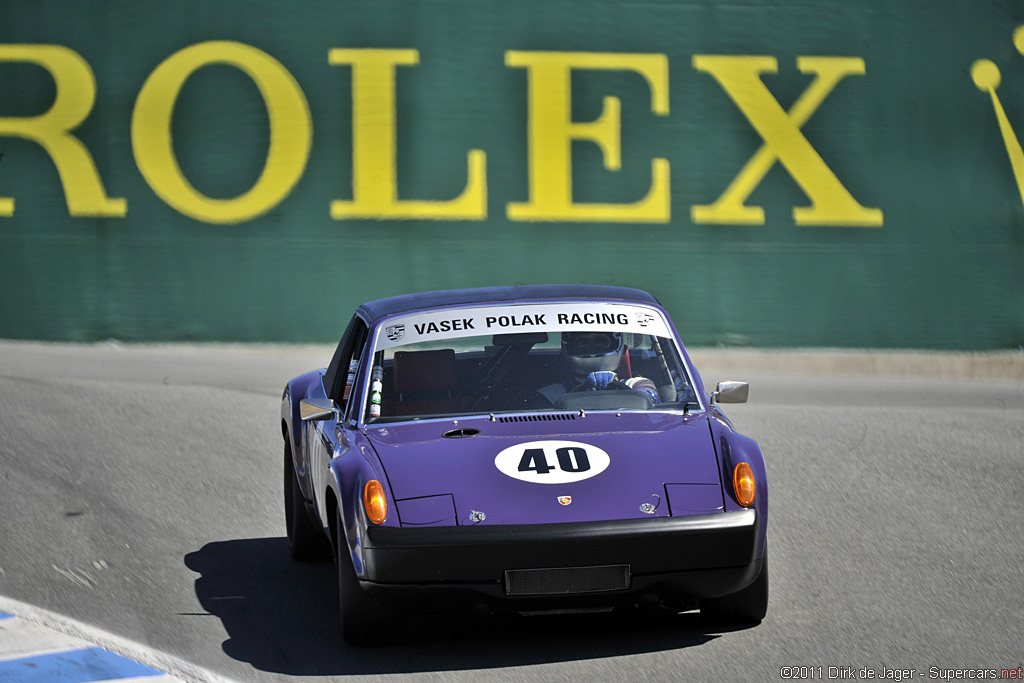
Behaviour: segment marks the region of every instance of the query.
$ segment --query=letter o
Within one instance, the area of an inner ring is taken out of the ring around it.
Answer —
[[[204,222],[228,224],[249,220],[270,211],[287,196],[303,174],[311,149],[312,127],[309,106],[299,85],[283,65],[266,53],[246,44],[229,41],[210,41],[189,46],[170,56],[153,71],[139,92],[132,115],[131,136],[136,163],[145,180],[159,197],[172,207],[183,214]],[[257,85],[268,111],[270,139],[266,165],[251,190],[231,199],[212,199],[198,192],[186,179],[175,157],[171,135],[171,120],[175,103],[186,80],[198,69],[213,64],[227,64],[245,72]]]

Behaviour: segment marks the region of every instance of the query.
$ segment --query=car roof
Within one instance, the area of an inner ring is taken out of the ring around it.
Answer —
[[[402,295],[370,301],[359,306],[357,313],[366,321],[371,324],[380,318],[409,311],[454,305],[532,300],[586,299],[635,302],[660,305],[656,298],[643,290],[624,287],[599,285],[517,285],[463,289],[433,291]]]

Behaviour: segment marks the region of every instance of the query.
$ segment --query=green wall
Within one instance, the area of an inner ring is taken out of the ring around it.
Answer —
[[[549,282],[613,284],[645,288],[665,302],[689,345],[1016,349],[1024,340],[1024,3],[992,1],[585,2],[581,0],[304,2],[48,2],[0,4],[0,338],[333,342],[356,304],[369,299],[427,289]]]

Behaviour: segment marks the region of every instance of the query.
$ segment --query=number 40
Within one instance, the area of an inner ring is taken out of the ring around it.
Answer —
[[[566,472],[581,472],[589,470],[591,466],[585,449],[578,447],[561,447],[555,451],[559,469]],[[555,468],[548,464],[546,451],[541,448],[530,448],[525,450],[518,466],[520,472],[534,471],[538,474],[547,474]]]

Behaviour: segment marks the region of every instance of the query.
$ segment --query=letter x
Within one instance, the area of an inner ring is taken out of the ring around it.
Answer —
[[[815,73],[816,77],[788,112],[784,111],[760,78],[761,73],[777,73],[777,61],[774,57],[694,55],[692,64],[696,70],[710,73],[722,87],[765,142],[744,167],[718,200],[712,205],[691,207],[694,223],[764,224],[764,210],[760,207],[743,205],[776,161],[780,162],[811,200],[811,207],[794,207],[794,220],[799,225],[882,226],[882,210],[865,208],[854,199],[801,132],[801,128],[843,78],[866,72],[861,58],[833,57],[798,57],[797,66],[802,73]]]

